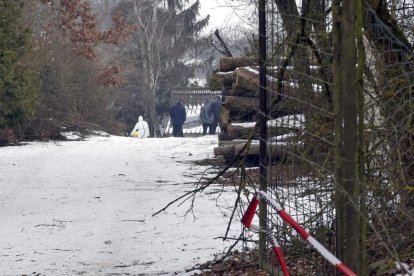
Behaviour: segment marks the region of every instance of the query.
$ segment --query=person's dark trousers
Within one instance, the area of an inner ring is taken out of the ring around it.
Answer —
[[[209,129],[210,125],[211,124],[206,123],[203,123],[203,135],[206,135],[207,133],[207,129]]]
[[[176,137],[183,137],[183,133],[182,124],[173,124],[173,136]]]
[[[212,121],[214,122],[210,124],[209,128],[209,132],[210,134],[214,134],[216,133],[216,129],[218,125],[218,121]]]
[[[182,126],[184,125],[180,124],[182,125],[179,125],[178,133],[178,137],[183,137],[183,130]]]

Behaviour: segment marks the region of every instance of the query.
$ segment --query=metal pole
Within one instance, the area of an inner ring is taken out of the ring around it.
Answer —
[[[266,8],[265,10],[266,0],[259,0],[258,10],[259,18],[259,80],[260,88],[259,86],[260,108],[259,119],[260,141],[259,162],[260,184],[260,189],[265,192],[267,192],[267,159],[266,155],[267,151],[267,120],[268,116],[267,101],[267,97],[266,93],[267,89],[267,82],[266,65],[267,61],[266,56]],[[267,265],[266,256],[267,249],[266,242],[266,233],[260,231],[259,236],[259,266],[264,269]],[[259,225],[261,229],[266,229],[267,221],[267,207],[263,199],[259,199],[262,201],[259,207]]]

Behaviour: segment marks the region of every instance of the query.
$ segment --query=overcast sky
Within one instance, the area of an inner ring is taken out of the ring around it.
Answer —
[[[243,14],[246,9],[237,4],[237,1],[231,0],[200,0],[201,7],[200,8],[200,15],[203,17],[210,15],[209,27],[207,27],[208,31],[218,29],[224,28],[229,25],[233,25],[238,23],[242,23],[243,18]]]

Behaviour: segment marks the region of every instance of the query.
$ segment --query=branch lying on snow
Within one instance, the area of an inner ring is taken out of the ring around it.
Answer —
[[[244,158],[243,153],[247,150],[249,149],[252,140],[255,132],[258,130],[259,126],[259,121],[257,121],[255,126],[251,130],[248,140],[239,151],[236,155],[227,166],[220,171],[217,175],[208,181],[198,188],[195,189],[186,193],[170,202],[164,207],[151,216],[155,216],[164,211],[168,208],[173,204],[185,198],[185,200],[184,201],[189,199],[190,197],[194,196],[198,193],[203,191],[212,184],[216,182],[221,176],[231,168],[231,166]]]
[[[165,207],[156,212],[157,213],[152,214],[152,216],[155,216],[164,211],[173,204],[182,199],[187,197],[188,196],[198,194],[196,193],[201,192],[204,190],[219,179],[232,165],[238,161],[241,157],[240,152],[231,162],[214,177],[200,187],[191,191],[188,192],[168,203]]]
[[[232,244],[224,255],[218,260],[214,261],[213,265],[214,264],[216,264],[221,262],[227,258],[232,250],[238,243],[241,239],[242,241],[243,232],[242,232],[237,240]]]
[[[226,255],[218,260],[209,261],[205,263],[196,265],[189,269],[186,269],[186,272],[189,272],[197,270],[202,271],[206,271],[208,275],[214,274],[215,275],[220,272],[230,272],[229,276],[230,275],[268,275],[266,274],[262,274],[257,272],[262,272],[258,268],[257,261],[252,259],[251,253],[247,253],[246,257],[243,257],[244,253],[235,251],[232,256],[231,252],[235,244],[228,250]],[[254,271],[244,271],[248,268],[254,268]],[[238,241],[245,241],[240,238],[236,239]]]
[[[139,219],[123,219],[125,220],[121,220],[121,222],[145,222],[145,220]]]
[[[64,228],[65,226],[61,224],[57,225],[59,224],[39,224],[34,226],[35,227],[59,227]]]
[[[173,204],[183,199],[185,199],[179,204],[181,204],[190,198],[193,198],[191,206],[194,204],[194,199],[196,194],[203,191],[212,184],[214,183],[221,177],[237,162],[239,162],[245,159],[247,155],[242,154],[249,149],[251,144],[255,133],[259,130],[259,121],[256,121],[255,125],[249,132],[247,141],[234,157],[217,175],[206,182],[199,187],[193,190],[186,193],[170,202],[164,207],[151,216],[155,216],[164,211],[168,208]],[[237,198],[235,202],[235,205],[232,211],[231,217],[227,227],[226,232],[224,237],[222,237],[223,240],[230,239],[234,240],[233,244],[229,247],[225,254],[219,259],[213,262],[212,265],[217,264],[225,260],[229,255],[236,245],[241,241],[245,242],[247,240],[243,238],[244,232],[243,230],[238,238],[228,238],[228,233],[232,222],[234,217],[235,212],[240,202],[241,193],[245,186],[245,181],[244,177],[246,177],[245,171],[245,167],[242,162],[240,165],[242,172],[241,182],[237,191]]]
[[[241,177],[239,187],[237,191],[237,197],[235,202],[234,207],[231,214],[230,219],[228,223],[227,228],[224,239],[225,241],[227,237],[230,230],[231,224],[233,220],[236,210],[240,202],[241,194],[242,191],[245,187],[245,174],[246,176],[245,170],[245,166],[244,162],[242,163],[240,167],[241,167]],[[246,155],[243,157],[246,158]]]
[[[60,224],[54,224],[56,223],[50,224],[40,224],[33,226],[36,227],[56,227],[65,228],[65,224],[63,223],[72,222],[74,221],[70,220],[59,220],[53,219],[54,222],[58,222]]]
[[[229,240],[232,240],[245,242],[252,243],[258,243],[259,241],[260,240],[255,240],[248,238],[231,238],[223,236],[220,236],[213,239]]]

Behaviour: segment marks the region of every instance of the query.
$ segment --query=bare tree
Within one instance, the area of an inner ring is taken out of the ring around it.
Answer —
[[[127,51],[133,61],[132,65],[136,70],[136,75],[133,77],[138,80],[136,90],[142,90],[143,97],[140,99],[145,107],[145,112],[149,122],[151,135],[156,136],[160,136],[160,112],[157,112],[160,106],[167,104],[159,99],[166,100],[165,92],[175,86],[179,85],[184,86],[188,85],[188,80],[192,73],[186,61],[186,56],[189,49],[194,46],[195,36],[206,25],[208,18],[197,20],[196,14],[199,8],[199,2],[195,1],[191,6],[185,8],[180,1],[171,1],[155,3],[152,1],[123,1],[117,9],[128,15],[128,20],[134,23],[137,27],[131,42],[133,43]]]

